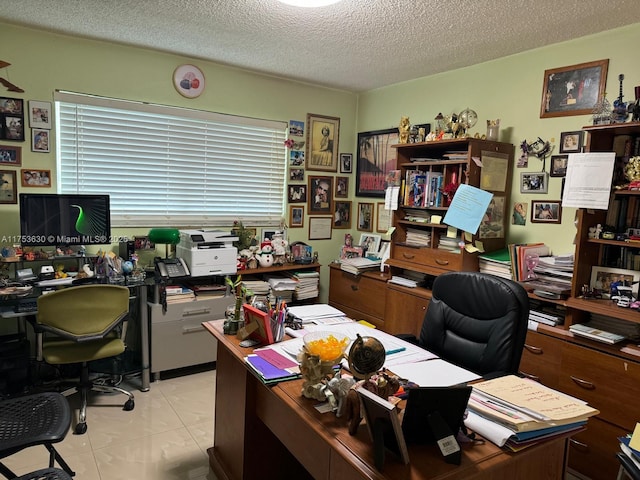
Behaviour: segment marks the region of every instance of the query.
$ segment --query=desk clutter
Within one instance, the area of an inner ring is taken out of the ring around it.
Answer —
[[[327,304],[290,307],[287,312],[288,321],[297,320],[297,326],[286,328],[290,338],[277,342],[272,337],[264,339],[244,356],[246,364],[262,383],[269,386],[300,379],[300,395],[311,401],[319,412],[337,416],[351,435],[356,435],[363,417],[372,442],[376,467],[382,470],[386,452],[395,455],[404,463],[410,462],[408,445],[436,442],[446,463],[460,463],[461,428],[466,427],[483,438],[507,450],[516,452],[543,441],[583,430],[589,418],[600,413],[582,401],[529,380],[511,375],[484,381],[475,373],[456,366],[419,347],[377,329],[349,319],[344,313]],[[367,367],[354,368],[355,351],[368,361]]]

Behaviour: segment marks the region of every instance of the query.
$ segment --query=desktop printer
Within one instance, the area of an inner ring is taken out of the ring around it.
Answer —
[[[221,231],[187,230],[180,230],[180,240],[176,248],[176,256],[184,259],[189,267],[191,275],[195,277],[200,276],[236,274],[237,270],[237,250],[232,243],[240,238],[227,232]]]

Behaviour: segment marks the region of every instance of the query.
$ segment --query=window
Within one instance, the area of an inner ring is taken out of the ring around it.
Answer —
[[[286,159],[286,123],[228,115],[64,92],[55,92],[57,138],[58,188],[59,193],[108,193],[111,197],[112,226],[153,226],[190,227],[228,225],[238,219],[249,225],[279,223],[284,213]]]

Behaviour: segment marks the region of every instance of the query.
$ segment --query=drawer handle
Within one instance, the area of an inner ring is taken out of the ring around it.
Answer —
[[[202,326],[191,326],[189,327],[183,327],[182,331],[185,334],[195,333],[204,331]]]
[[[407,259],[414,259],[415,257],[415,255],[414,254],[410,254],[403,252],[403,257]]]
[[[360,288],[356,285],[351,285],[351,289],[354,291],[358,291],[359,289]]]
[[[591,382],[589,382],[573,376],[569,376],[577,385],[581,387],[589,390],[593,390],[595,389],[595,385]]]
[[[569,438],[569,442],[571,446],[585,452],[588,452],[589,448],[590,447],[586,444],[578,441],[573,438]]]
[[[529,379],[533,380],[537,382],[540,382],[540,377],[539,377],[535,375],[520,371],[519,373],[525,377]]]
[[[182,316],[184,317],[191,316],[207,314],[211,313],[209,308],[202,308],[204,309],[192,310],[184,311]]]
[[[540,355],[544,353],[542,348],[533,346],[531,345],[525,344],[524,346],[526,350],[527,350],[533,354]]]
[[[445,266],[449,264],[449,262],[450,261],[446,260],[437,259],[435,260],[437,264]]]

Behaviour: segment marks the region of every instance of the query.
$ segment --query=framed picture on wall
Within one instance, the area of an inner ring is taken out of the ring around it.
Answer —
[[[32,128],[32,151],[45,153],[50,151],[49,148],[49,130]]]
[[[308,176],[309,188],[309,205],[308,210],[310,215],[315,214],[320,214],[324,213],[329,214],[333,212],[333,177],[325,176]]]
[[[399,142],[398,128],[358,133],[358,144],[356,164],[356,196],[379,197],[384,197],[386,176],[389,171],[395,169],[396,159],[396,150],[391,147]]]
[[[353,155],[350,153],[344,153],[340,154],[340,173],[352,173]]]
[[[307,185],[288,185],[288,203],[307,203]]]
[[[22,147],[18,146],[0,145],[0,166],[21,166],[21,153]]]
[[[52,127],[51,118],[52,114],[50,102],[36,101],[28,101],[29,109],[29,124],[31,128],[51,129]]]
[[[545,118],[578,115],[589,115],[593,113],[594,106],[602,97],[605,91],[609,59],[604,59],[575,65],[545,70],[540,114],[540,118]]]
[[[339,118],[313,114],[307,114],[306,166],[307,170],[324,171],[336,172],[339,160],[338,155],[340,120]]]
[[[358,205],[358,217],[357,230],[370,232],[373,231],[373,214],[374,203],[364,203],[360,202]]]
[[[561,223],[561,214],[562,212],[561,201],[552,201],[547,200],[543,201],[532,201],[531,206],[531,223]]]
[[[562,132],[560,136],[560,153],[578,153],[582,151],[583,140],[584,136],[584,131],[573,131],[571,132]]]
[[[20,169],[21,177],[21,185],[24,187],[51,187],[51,170],[25,169]]]
[[[12,170],[0,170],[0,204],[17,204],[17,193],[16,172]]]
[[[335,194],[335,198],[348,198],[349,182],[349,177],[336,177]]]
[[[568,159],[568,155],[552,155],[551,158],[550,177],[564,177],[566,174]]]
[[[548,189],[548,174],[545,172],[522,172],[520,175],[520,193],[547,193]]]
[[[335,202],[334,216],[333,229],[350,229],[352,224],[351,219],[351,209],[352,201],[344,201],[340,200]]]
[[[292,228],[298,228],[303,227],[304,221],[304,206],[290,205],[290,213],[289,226]]]

